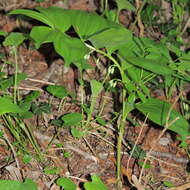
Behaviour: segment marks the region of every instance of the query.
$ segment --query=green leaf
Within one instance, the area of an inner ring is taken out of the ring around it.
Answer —
[[[32,156],[28,154],[25,154],[22,159],[24,163],[25,164],[31,163],[29,162],[32,160]]]
[[[171,188],[169,187],[174,187],[174,184],[172,182],[168,181],[163,181],[164,186],[168,187]]]
[[[154,60],[148,59],[141,57],[126,57],[126,61],[132,64],[147,70],[160,75],[172,75],[174,72],[171,68],[166,65],[165,63]]]
[[[64,125],[69,126],[78,125],[83,119],[83,117],[81,113],[73,112],[75,113],[69,113],[61,117],[63,118],[60,118],[64,121]]]
[[[53,23],[53,27],[52,28],[56,29],[62,32],[64,32],[70,28],[71,24],[71,20],[70,20],[71,18],[69,14],[68,15],[69,10],[65,10],[59,7],[54,7],[52,6],[48,8],[39,7],[35,8],[42,13],[45,17],[46,18],[52,23]]]
[[[79,60],[84,59],[85,55],[88,54],[88,49],[81,40],[80,40],[76,38],[71,37],[65,34],[58,32],[57,31],[54,41],[54,47],[57,53],[61,55],[65,60],[66,62],[70,64],[72,62],[81,61]]]
[[[54,29],[51,28],[46,26],[35,26],[37,27],[33,27],[30,33],[30,37],[35,41],[36,48],[39,48],[41,44],[46,43],[54,42],[53,41],[54,39],[56,34]]]
[[[8,33],[2,30],[0,30],[0,36],[4,36],[5,37]]]
[[[116,0],[116,1],[119,11],[123,9],[126,9],[130,11],[136,11],[135,7],[127,0]]]
[[[151,165],[146,163],[144,166],[144,162],[140,162],[139,160],[138,165],[140,166],[144,168],[145,169],[149,169],[153,167]]]
[[[0,180],[0,189],[5,190],[27,190],[25,189],[30,190],[37,190],[37,187],[35,183],[30,179],[26,179],[24,183],[20,182],[21,181],[9,180]]]
[[[131,41],[132,37],[132,33],[128,30],[123,27],[114,27],[116,28],[111,28],[106,30],[91,37],[89,39],[95,47],[99,49],[100,48],[106,47],[107,48],[114,48],[114,50],[118,48],[128,42]]]
[[[108,190],[108,189],[105,185],[101,180],[99,177],[99,176],[94,175],[90,178],[92,178],[92,182],[87,182],[84,184],[85,190]]]
[[[81,72],[84,70],[89,69],[93,69],[93,66],[87,63],[88,62],[84,59],[82,59],[78,61],[73,63],[75,66],[76,64],[76,66],[80,71]]]
[[[10,87],[14,85],[15,76],[12,76],[7,79],[3,79],[5,80],[0,81],[0,90],[4,91],[5,90]],[[18,74],[17,75],[17,85],[28,76],[24,73],[20,73]]]
[[[84,132],[79,130],[76,128],[71,128],[71,133],[73,137],[78,138],[82,138],[83,137],[85,133]]]
[[[54,27],[54,23],[48,18],[47,19],[46,15],[43,15],[43,14],[36,11],[23,9],[16,9],[18,10],[14,10],[9,13],[9,15],[17,14],[21,14],[32,18],[42,22],[42,23],[46,24],[51,27],[53,28]]]
[[[171,107],[172,106],[168,103],[157,99],[151,98],[144,103],[138,104],[136,104],[136,108],[140,111],[145,115],[148,115],[148,118],[157,124],[161,126],[166,127],[166,120],[168,116]],[[180,118],[172,124],[168,129],[175,132],[180,135],[182,140],[186,140],[186,138],[189,134],[189,124],[185,118],[178,112],[176,110],[172,110],[169,117],[169,123],[177,118]]]
[[[32,111],[35,115],[39,115],[43,113],[47,113],[47,114],[51,113],[51,108],[50,104],[46,103],[47,102],[43,102],[38,105],[34,103],[33,102],[31,107]]]
[[[38,91],[34,91],[24,97],[24,101],[27,102],[31,102],[36,99],[40,96],[40,92]]]
[[[22,33],[15,32],[11,32],[13,33],[10,33],[10,35],[8,35],[5,39],[3,43],[4,46],[16,46],[16,47],[20,45],[26,38]]]
[[[100,93],[103,88],[103,86],[101,82],[95,80],[91,80],[90,82],[92,94],[93,97],[97,97],[99,93]]]
[[[144,159],[146,155],[146,153],[140,146],[136,146],[134,150],[133,151],[133,155],[132,153],[132,149],[130,152],[131,156],[136,159]],[[132,147],[133,148],[134,146],[135,145],[131,143]]]
[[[18,113],[22,112],[22,111],[18,105],[14,104],[10,98],[8,97],[0,97],[0,115],[7,113]]]
[[[51,121],[50,124],[55,126],[59,127],[63,126],[63,121],[60,119],[55,119]]]
[[[112,24],[107,21],[107,20],[100,16],[95,13],[89,13],[82,11],[71,10],[69,13],[72,19],[72,25],[79,36],[83,38],[83,39],[87,39],[91,36],[100,32],[110,27],[115,24]]]
[[[65,189],[63,190],[76,190],[76,186],[70,179],[61,177],[61,178],[58,179],[56,183],[57,183],[57,185],[62,187],[63,188]]]
[[[65,98],[68,94],[68,93],[65,87],[58,85],[50,85],[45,89],[48,89],[46,90],[54,96],[60,98]]]
[[[22,185],[21,183],[21,188],[18,190],[27,190],[25,189],[30,190],[37,190],[37,185],[30,179],[26,179],[24,183]]]
[[[48,175],[54,175],[59,173],[59,169],[55,167],[47,167],[44,169],[44,173]]]
[[[31,102],[25,101],[26,100],[21,100],[19,103],[19,107],[21,108],[22,112],[25,112],[29,110],[31,105]]]

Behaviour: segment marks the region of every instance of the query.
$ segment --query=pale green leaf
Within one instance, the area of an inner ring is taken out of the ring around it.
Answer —
[[[3,43],[4,46],[16,46],[16,47],[20,45],[26,38],[22,33],[15,32],[11,32],[13,33],[10,33],[10,35],[8,35],[5,39]]]
[[[19,113],[23,111],[19,108],[19,106],[13,103],[9,97],[0,97],[0,115],[7,113]]]
[[[95,80],[91,80],[90,82],[92,94],[93,97],[97,97],[99,93],[100,93],[103,88],[103,86],[101,82]]]
[[[116,1],[119,11],[123,9],[125,9],[131,11],[136,11],[135,7],[127,0],[116,0]]]

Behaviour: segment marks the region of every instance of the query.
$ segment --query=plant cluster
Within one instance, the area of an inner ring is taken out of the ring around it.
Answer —
[[[118,23],[118,16],[120,11],[125,8],[135,12],[135,9],[129,1],[121,1],[117,1],[118,9],[116,13],[104,10],[104,17],[94,13],[89,13],[77,10],[66,10],[56,7],[42,8],[44,7],[38,7],[34,10],[19,9],[11,11],[8,15],[23,15],[34,19],[40,21],[41,25],[33,27],[29,35],[21,33],[13,33],[9,34],[2,32],[0,34],[5,37],[3,45],[12,47],[15,57],[15,63],[17,63],[17,57],[16,48],[26,39],[31,39],[37,48],[46,43],[52,43],[55,50],[64,60],[67,66],[73,64],[78,68],[82,77],[84,70],[93,68],[88,63],[89,57],[95,53],[102,55],[109,61],[107,77],[102,81],[94,80],[90,81],[91,95],[91,104],[87,107],[81,102],[82,113],[69,113],[63,116],[58,120],[52,122],[58,126],[69,126],[74,137],[80,138],[86,135],[91,126],[91,121],[95,118],[100,121],[100,117],[93,116],[96,100],[102,90],[112,90],[120,88],[122,100],[122,104],[121,109],[117,116],[117,176],[118,188],[122,187],[121,172],[121,151],[123,135],[126,128],[126,121],[132,111],[136,110],[155,123],[178,134],[178,138],[181,142],[181,147],[187,148],[186,140],[189,135],[189,123],[185,116],[174,109],[174,105],[162,100],[152,97],[151,90],[160,86],[164,89],[166,96],[168,100],[177,89],[183,89],[184,84],[188,83],[190,80],[189,74],[190,70],[190,54],[180,49],[179,43],[173,44],[169,38],[163,38],[159,43],[147,37],[137,37],[133,35],[131,31]],[[18,74],[18,64],[15,65],[15,75],[10,77],[5,78],[4,73],[0,72],[0,88],[1,92],[0,101],[0,114],[8,128],[25,151],[25,145],[23,145],[23,138],[22,133],[26,134],[36,151],[40,156],[40,150],[30,130],[24,123],[22,119],[30,117],[34,114],[49,113],[50,109],[48,104],[42,105],[37,105],[33,102],[39,97],[40,92],[33,92],[23,98],[19,98],[18,87],[20,81],[26,78],[25,74]],[[63,100],[67,97],[72,95],[62,86],[56,85],[50,85],[45,89],[52,95]],[[157,18],[150,19],[148,16],[153,13],[154,7],[150,2],[139,14],[147,21],[146,24],[151,25]],[[107,189],[97,176],[92,176],[93,182],[89,182],[84,185],[85,189],[92,190],[97,186],[103,190]],[[69,180],[65,178],[61,178],[56,182],[65,189],[72,190],[76,189],[75,185]],[[178,25],[182,16],[176,0],[171,3],[174,7],[174,22]],[[14,85],[14,95],[10,96],[6,90]],[[189,102],[184,100],[181,93],[178,98],[184,104],[188,106]],[[179,26],[175,37],[180,35],[182,25]],[[85,86],[84,82],[81,78],[79,82],[83,89]],[[69,34],[70,29],[74,31],[76,38]],[[183,6],[188,2],[184,1],[179,6]],[[14,182],[18,185],[24,186],[19,182]],[[2,183],[10,183],[6,181]]]

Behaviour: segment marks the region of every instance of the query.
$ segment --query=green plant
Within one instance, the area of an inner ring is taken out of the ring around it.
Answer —
[[[15,69],[15,74],[12,76],[6,76],[5,73],[1,72],[0,81],[0,88],[1,92],[0,101],[1,106],[0,115],[3,121],[4,121],[4,125],[8,128],[14,137],[17,142],[20,152],[29,154],[26,147],[27,143],[28,140],[26,140],[25,135],[27,136],[30,142],[31,143],[38,154],[41,155],[39,148],[31,131],[29,126],[26,126],[22,120],[22,119],[32,117],[33,115],[31,111],[30,112],[31,105],[33,100],[39,96],[39,92],[33,92],[26,96],[21,99],[19,95],[18,86],[21,81],[25,79],[26,79],[27,75],[24,73],[19,73],[18,70],[18,60],[17,49],[18,47],[26,38],[23,34],[19,33],[14,33],[14,32],[9,34],[0,32],[2,33],[0,34],[5,37],[5,40],[3,41],[3,45],[8,47],[12,50],[14,58],[15,64],[13,65]],[[8,89],[10,88],[13,87],[13,97],[10,95],[8,95]]]
[[[95,175],[92,175],[91,178],[92,178],[92,182],[85,182],[84,185],[85,190],[108,190],[108,189],[105,185],[101,180],[99,176]],[[57,185],[61,186],[65,190],[76,190],[76,186],[69,178],[65,178],[61,177],[62,178],[58,178],[56,182],[57,184]]]
[[[122,140],[125,129],[126,119],[131,111],[137,109],[154,122],[167,128],[169,124],[169,130],[173,131],[180,135],[180,139],[184,148],[186,139],[189,134],[189,124],[181,114],[173,110],[171,104],[151,97],[150,91],[152,86],[160,83],[158,78],[162,79],[167,98],[169,99],[175,87],[179,87],[181,81],[190,81],[188,73],[189,69],[189,65],[184,63],[184,59],[190,61],[189,54],[181,51],[180,49],[171,43],[166,45],[162,42],[159,43],[147,38],[141,38],[133,36],[131,32],[119,24],[105,19],[97,14],[74,10],[66,10],[56,7],[51,7],[47,8],[37,7],[36,11],[20,9],[12,11],[10,14],[22,14],[33,18],[45,24],[45,26],[36,26],[31,29],[30,36],[38,49],[42,44],[52,42],[56,51],[64,58],[66,65],[74,63],[82,74],[85,69],[89,68],[86,58],[95,51],[107,58],[111,63],[109,69],[109,75],[112,76],[112,73],[119,73],[118,77],[112,79],[109,83],[113,89],[119,84],[122,98],[122,103],[121,110],[118,116],[117,126],[118,130],[117,149],[117,169],[118,189],[122,187],[121,176],[121,150]],[[89,127],[94,106],[94,96],[98,95],[108,81],[91,81],[92,100],[90,108],[86,112],[88,121],[81,126]],[[84,122],[84,114],[74,113],[70,113],[62,117],[62,119],[66,125],[75,125]],[[73,37],[68,34],[68,30],[72,27],[78,37]],[[77,133],[76,128],[71,128],[75,130],[71,133],[77,137],[82,136],[84,133]],[[177,58],[175,61],[171,56],[171,52],[176,54]],[[60,20],[61,16],[65,19]],[[121,10],[121,4],[118,4]]]
[[[23,182],[12,180],[0,180],[0,189],[7,190],[26,190],[24,189],[33,190],[37,190],[37,187],[35,183],[30,179],[26,179],[25,182]]]

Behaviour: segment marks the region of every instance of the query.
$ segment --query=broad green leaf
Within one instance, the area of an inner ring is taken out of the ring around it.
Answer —
[[[108,23],[108,21],[102,17],[98,15],[95,13],[89,13],[82,11],[71,10],[69,13],[72,19],[72,25],[77,33],[80,34],[78,35],[84,39],[88,39],[91,36],[100,32],[112,26],[113,24]]]
[[[166,120],[168,116],[171,107],[172,106],[168,103],[157,99],[151,98],[144,103],[138,104],[136,104],[136,108],[140,111],[145,115],[148,115],[148,118],[157,124],[161,126],[166,127]],[[189,134],[190,133],[189,128],[189,124],[185,118],[178,112],[176,110],[172,110],[169,116],[169,123],[173,121],[177,118],[180,118],[172,124],[169,128],[169,130],[173,131],[180,135],[182,140],[186,140],[186,138]]]
[[[17,113],[22,112],[22,111],[19,106],[13,103],[9,97],[0,97],[0,115],[7,113]]]
[[[126,43],[127,43],[132,40],[132,33],[128,30],[123,27],[114,27],[116,28],[111,28],[106,30],[91,37],[89,39],[95,47],[99,49],[100,48],[106,47],[107,48],[112,48],[116,47],[117,48],[121,46]]]
[[[100,93],[103,88],[103,86],[101,82],[95,80],[91,80],[90,82],[92,94],[93,97],[97,97],[99,93]]]
[[[51,28],[46,26],[36,26],[38,27],[33,27],[30,33],[31,38],[35,41],[36,48],[39,48],[41,44],[46,43],[54,42],[53,41],[55,37],[55,33],[56,34],[54,29]]]
[[[124,45],[120,47],[118,52],[118,56],[119,54],[124,60],[126,56],[129,57],[136,57],[134,56],[142,57],[144,54],[144,48],[140,42],[139,39],[133,36],[131,40],[128,41],[128,43],[122,44]]]
[[[57,32],[54,41],[54,47],[57,53],[61,55],[65,60],[68,63],[80,61],[82,59],[84,59],[85,55],[88,54],[88,49],[81,40],[77,39],[78,38],[73,38],[67,35],[60,32]]]
[[[42,22],[42,23],[46,24],[51,27],[53,28],[54,27],[54,23],[48,18],[47,19],[46,15],[43,15],[43,14],[36,11],[23,9],[17,9],[12,11],[8,14],[10,15],[15,14],[19,15],[17,14],[21,14],[32,18]]]
[[[108,189],[105,185],[101,180],[99,177],[100,176],[94,175],[90,178],[92,178],[92,182],[88,182],[84,183],[85,190],[108,190]]]
[[[126,61],[134,65],[142,68],[157,74],[162,75],[170,75],[174,74],[174,71],[169,67],[165,64],[165,63],[154,60],[148,59],[141,57],[126,57]]]
[[[65,87],[58,85],[50,85],[45,89],[48,89],[46,90],[54,96],[60,98],[65,98],[68,94],[68,93]]]
[[[22,185],[21,183],[21,188],[18,190],[27,190],[25,189],[30,190],[37,190],[38,189],[36,184],[30,179],[26,179],[24,183]]]
[[[65,189],[63,190],[76,190],[77,187],[76,186],[70,179],[61,177],[62,178],[60,178],[56,181],[57,185],[62,187],[63,188]]]
[[[35,183],[30,179],[26,179],[24,183],[20,182],[21,181],[9,180],[0,180],[0,189],[5,190],[27,190],[25,189],[30,190],[37,190],[37,187]]]
[[[139,38],[139,40],[144,47],[147,54],[146,56],[147,58],[150,57],[150,59],[154,59],[153,55],[156,55],[156,53],[158,58],[160,54],[161,59],[162,58],[164,58],[169,61],[171,59],[168,48],[167,49],[166,45],[160,42],[156,42],[149,38],[142,37],[144,38]]]
[[[4,46],[16,46],[16,47],[20,45],[26,38],[22,33],[15,32],[11,32],[13,33],[10,33],[10,35],[8,35],[5,39],[3,43]]]
[[[52,24],[53,22],[53,28],[58,30],[62,32],[64,32],[70,28],[71,24],[70,15],[68,14],[69,10],[66,10],[59,7],[52,7],[54,6],[47,8],[39,7],[35,8],[42,13],[48,20],[49,22],[50,20]]]
[[[116,1],[119,11],[123,9],[126,9],[130,11],[136,11],[135,7],[127,0],[116,0]]]
[[[75,113],[69,113],[61,117],[63,118],[60,118],[64,121],[64,125],[69,126],[75,126],[79,124],[83,119],[83,117],[81,113],[73,112]]]

